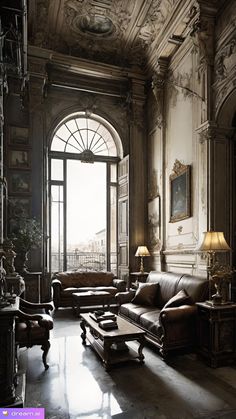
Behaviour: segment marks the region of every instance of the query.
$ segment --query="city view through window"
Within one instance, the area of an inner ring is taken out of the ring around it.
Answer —
[[[52,206],[52,218],[51,253],[52,271],[62,270],[64,254],[63,244],[64,234],[66,229],[66,248],[67,270],[74,269],[95,269],[100,270],[105,269],[106,265],[106,163],[101,163],[87,164],[77,160],[67,160],[67,177],[66,181],[67,197],[67,201],[66,228],[64,228],[63,221],[63,193],[58,201],[53,199]]]
[[[50,268],[52,272],[67,270],[101,270],[108,269],[116,273],[117,269],[117,164],[120,158],[116,153],[122,154],[121,144],[117,134],[110,124],[97,115],[87,115],[85,111],[70,116],[59,125],[53,136],[49,153],[50,161],[49,169],[50,203],[50,226],[49,230],[50,242],[49,256],[50,260]]]

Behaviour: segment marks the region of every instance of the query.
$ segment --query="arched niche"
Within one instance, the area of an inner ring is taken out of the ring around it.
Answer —
[[[231,128],[236,126],[236,119],[235,115],[236,111],[236,89],[234,89],[225,99],[217,115],[216,120],[218,126],[220,127],[224,127]]]

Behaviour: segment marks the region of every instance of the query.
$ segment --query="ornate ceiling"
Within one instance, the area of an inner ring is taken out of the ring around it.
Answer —
[[[193,14],[192,0],[183,1],[178,0],[60,0],[29,0],[29,44],[68,55],[116,65],[123,67],[136,66],[142,69],[149,67],[153,67],[159,56],[169,57],[181,43],[189,30],[188,26]],[[173,26],[173,16],[175,21]]]

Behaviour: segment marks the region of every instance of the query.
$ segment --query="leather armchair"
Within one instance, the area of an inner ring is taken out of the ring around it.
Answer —
[[[31,303],[21,298],[20,301],[20,308],[18,314],[18,318],[16,324],[16,344],[20,347],[25,347],[29,348],[35,345],[41,345],[41,349],[43,350],[42,358],[45,369],[47,370],[49,366],[46,361],[47,354],[50,348],[50,332],[53,328],[53,320],[49,312],[54,309],[52,303]]]

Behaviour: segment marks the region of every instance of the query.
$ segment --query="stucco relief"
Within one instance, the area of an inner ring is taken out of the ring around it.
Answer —
[[[214,22],[212,18],[206,18],[202,17],[193,23],[191,34],[192,39],[195,50],[198,52],[198,73],[199,79],[204,71],[206,70],[208,65],[213,65],[214,43]]]
[[[216,113],[225,99],[234,88],[235,90],[236,78],[235,80],[236,58],[236,39],[234,36],[217,54],[215,58],[215,77],[214,90],[215,108]]]

